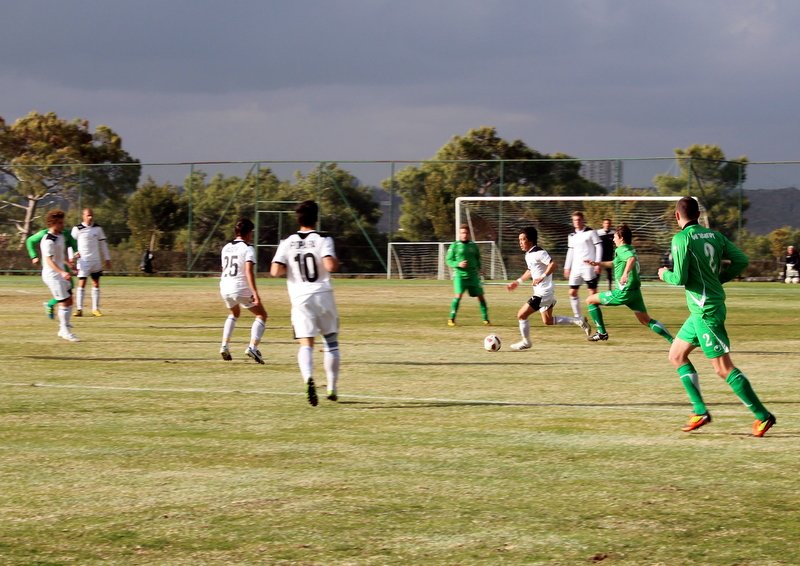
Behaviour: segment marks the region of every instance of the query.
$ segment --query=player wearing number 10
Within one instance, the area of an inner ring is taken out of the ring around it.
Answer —
[[[699,205],[693,198],[684,197],[677,202],[675,216],[681,230],[673,237],[671,248],[674,264],[672,271],[664,266],[658,270],[659,279],[671,284],[684,286],[690,315],[679,331],[670,348],[669,359],[676,369],[693,405],[694,413],[682,431],[689,432],[711,422],[711,417],[700,393],[698,375],[688,355],[699,346],[710,360],[717,374],[725,380],[735,393],[756,417],[752,430],[754,436],[761,438],[777,421],[760,401],[747,378],[733,363],[730,356],[730,344],[725,327],[726,312],[725,295],[722,284],[739,275],[748,264],[747,256],[719,232],[698,225]]]
[[[270,272],[273,277],[287,276],[287,288],[291,302],[291,320],[295,337],[300,343],[297,359],[300,371],[306,387],[308,402],[313,406],[319,404],[313,377],[313,348],[316,335],[321,334],[325,342],[323,362],[327,379],[327,399],[337,401],[337,386],[340,363],[338,340],[339,319],[333,293],[330,273],[339,269],[339,263],[335,253],[333,239],[326,234],[316,231],[319,209],[314,201],[308,200],[301,203],[295,210],[299,227],[299,231],[282,240],[272,261]]]
[[[224,326],[220,354],[225,361],[229,361],[233,358],[228,347],[243,305],[256,316],[251,328],[250,344],[244,353],[258,363],[264,364],[263,356],[258,348],[264,332],[267,318],[267,312],[260,299],[255,280],[255,252],[252,244],[254,225],[252,221],[246,218],[240,218],[235,225],[235,239],[224,246],[221,253],[222,270],[220,280],[220,294],[230,312]]]

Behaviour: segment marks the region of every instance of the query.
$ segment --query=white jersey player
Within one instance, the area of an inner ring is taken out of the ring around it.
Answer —
[[[578,290],[581,284],[586,284],[590,294],[596,293],[599,280],[600,267],[589,265],[587,261],[600,263],[602,259],[602,243],[596,231],[585,225],[584,214],[580,211],[574,211],[571,217],[574,230],[568,237],[568,249],[564,269],[564,277],[568,279],[570,302],[575,318],[581,318],[580,303],[578,295]]]
[[[330,274],[338,269],[339,263],[336,257],[333,240],[330,236],[316,231],[319,211],[317,203],[309,200],[300,204],[295,211],[300,229],[294,234],[281,241],[271,264],[271,275],[276,277],[286,275],[288,292],[291,302],[291,320],[295,337],[299,341],[298,362],[310,405],[316,406],[318,401],[313,375],[313,349],[315,337],[321,333],[325,343],[323,362],[327,380],[327,398],[332,401],[338,400],[337,389],[340,361],[338,342],[339,319],[332,288]]]
[[[42,279],[49,289],[53,297],[58,303],[58,315],[59,327],[58,336],[74,343],[80,340],[71,331],[70,320],[73,302],[71,292],[71,274],[64,269],[66,250],[63,233],[65,214],[62,210],[52,210],[47,213],[46,222],[49,230],[41,242],[40,247],[42,262]]]
[[[77,294],[76,316],[82,316],[85,290],[87,278],[91,277],[93,283],[92,292],[92,314],[97,317],[102,316],[100,309],[100,278],[103,273],[103,266],[110,270],[111,261],[105,233],[101,227],[93,222],[93,209],[85,208],[82,212],[82,222],[71,229],[71,233],[78,245],[77,267],[79,280]]]
[[[517,314],[519,328],[522,340],[510,346],[512,350],[525,350],[531,348],[529,316],[538,310],[545,325],[559,325],[574,324],[580,326],[588,336],[590,329],[585,319],[553,315],[553,309],[556,303],[552,274],[557,266],[547,251],[537,245],[538,239],[538,233],[535,227],[530,226],[523,229],[519,235],[519,242],[520,248],[525,254],[525,260],[528,269],[516,280],[507,285],[507,290],[512,291],[529,279],[533,285],[533,294],[520,308]]]
[[[232,357],[229,346],[233,332],[241,312],[241,307],[247,308],[256,316],[251,328],[250,342],[244,353],[259,364],[265,364],[259,346],[263,336],[268,315],[262,303],[257,289],[255,277],[256,256],[252,244],[254,225],[252,221],[246,218],[240,218],[235,225],[235,238],[221,249],[221,259],[220,294],[230,312],[224,325],[220,354],[224,361],[231,361]]]

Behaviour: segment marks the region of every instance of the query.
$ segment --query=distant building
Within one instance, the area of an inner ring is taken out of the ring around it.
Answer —
[[[621,160],[593,160],[582,162],[580,170],[581,176],[609,190],[623,185],[623,164]]]

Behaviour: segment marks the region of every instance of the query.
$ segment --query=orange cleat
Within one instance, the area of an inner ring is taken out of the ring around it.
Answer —
[[[711,422],[712,420],[710,413],[705,413],[700,415],[695,414],[691,416],[688,422],[681,430],[684,432],[689,432],[697,429]]]
[[[753,425],[753,436],[758,437],[763,437],[766,432],[776,423],[776,417],[770,413],[765,421],[756,420]]]

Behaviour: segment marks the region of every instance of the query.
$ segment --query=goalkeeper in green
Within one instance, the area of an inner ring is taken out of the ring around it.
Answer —
[[[711,422],[711,417],[700,392],[698,375],[688,356],[695,348],[701,348],[716,372],[729,386],[756,418],[751,430],[754,436],[761,437],[776,423],[776,418],[762,404],[747,378],[733,363],[730,356],[730,343],[725,327],[726,312],[725,295],[722,284],[738,276],[749,263],[748,257],[721,233],[702,226],[697,222],[700,214],[698,202],[690,197],[683,197],[677,202],[675,216],[681,230],[673,237],[671,248],[674,264],[672,269],[662,267],[658,271],[659,278],[670,284],[683,286],[690,315],[679,331],[670,349],[669,356],[693,405],[693,414],[683,431],[688,432]]]
[[[25,242],[27,251],[31,260],[34,265],[38,265],[40,261],[39,254],[39,250],[41,242],[48,233],[48,229],[44,229],[33,234],[27,238]],[[63,232],[65,242],[65,246],[73,251],[73,263],[78,255],[78,250],[77,241],[67,230]],[[54,307],[58,302],[55,298],[51,298],[48,302],[44,303],[45,312],[50,319],[54,319]],[[64,264],[65,271],[71,272],[70,264]]]
[[[618,284],[616,289],[590,295],[586,300],[588,312],[598,331],[587,339],[594,342],[608,340],[608,335],[604,322],[600,305],[613,306],[625,305],[632,310],[638,321],[669,342],[673,343],[673,337],[662,323],[650,317],[647,311],[641,290],[640,269],[637,253],[632,244],[632,231],[626,223],[617,227],[613,235],[613,241],[615,246],[613,261],[598,261],[585,260],[586,264],[606,268],[614,266],[614,280]]]
[[[451,244],[446,255],[446,262],[454,271],[453,283],[454,287],[454,296],[452,300],[448,322],[448,326],[455,326],[455,321],[462,296],[466,291],[471,296],[478,299],[484,325],[489,325],[488,310],[480,277],[481,261],[480,251],[476,243],[472,241],[469,226],[463,223],[459,228],[459,239]]]

